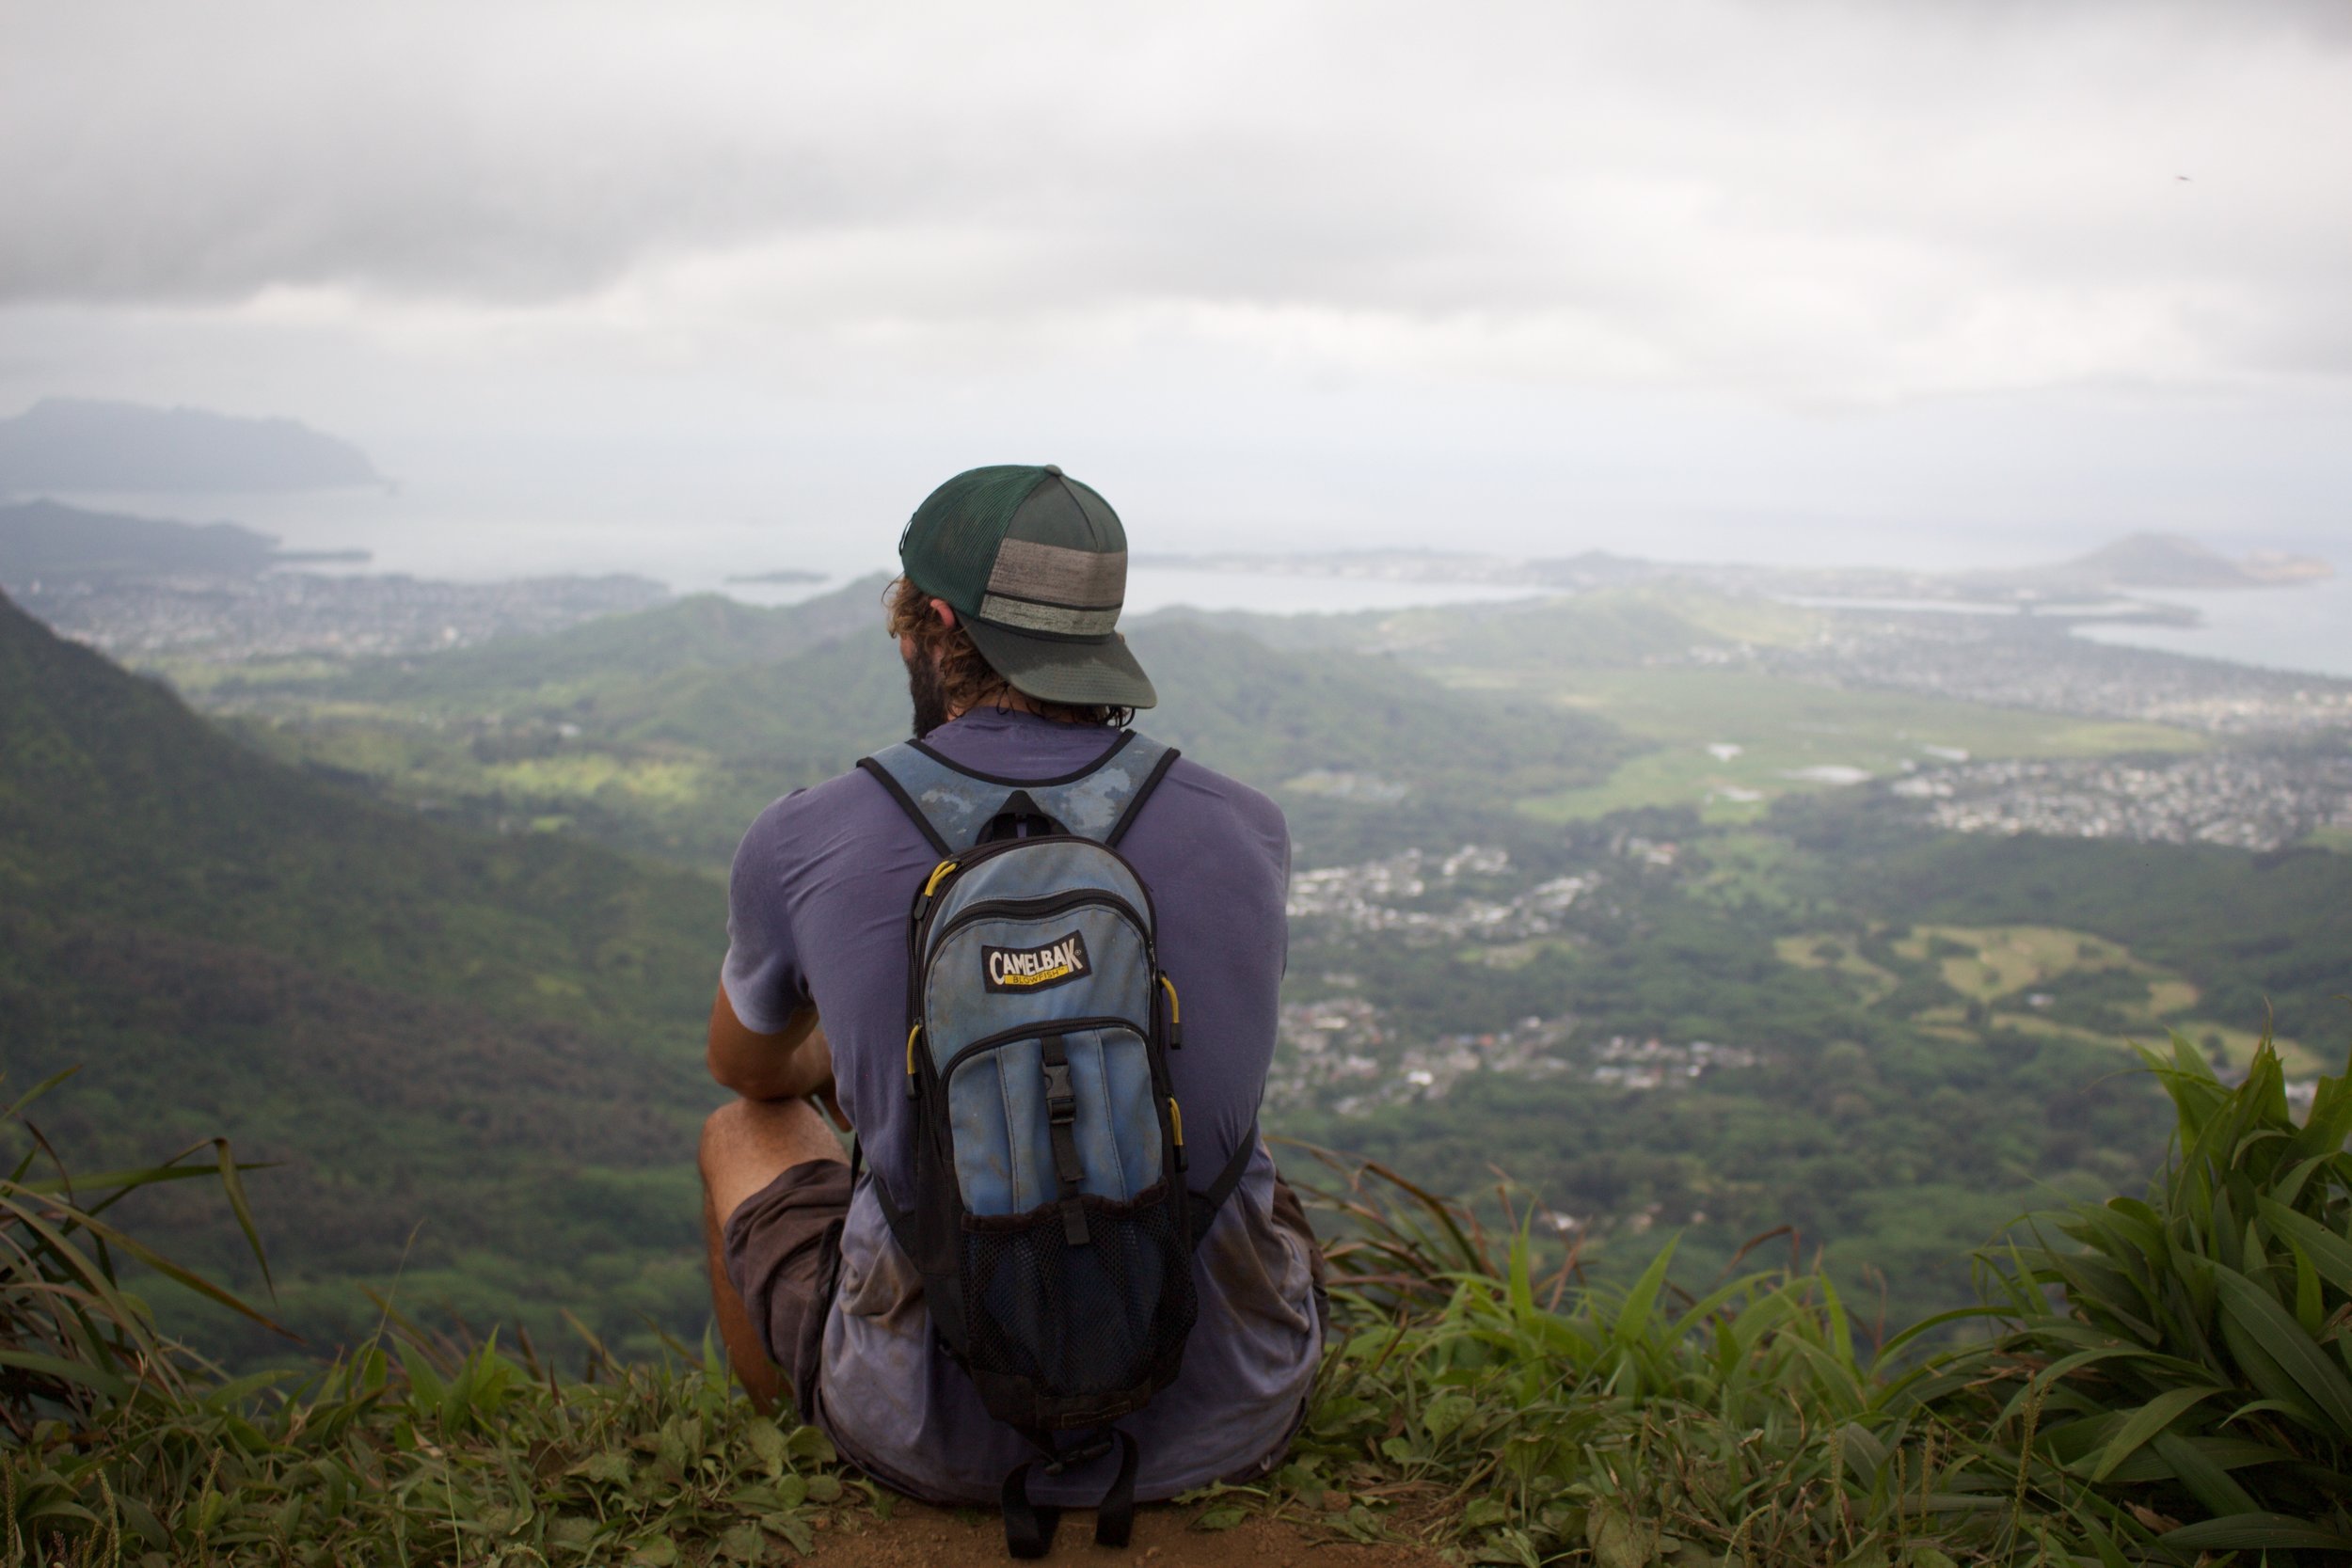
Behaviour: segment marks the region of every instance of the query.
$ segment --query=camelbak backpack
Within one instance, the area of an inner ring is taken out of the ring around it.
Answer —
[[[922,1275],[935,1334],[975,1385],[988,1412],[1025,1436],[1050,1474],[1120,1449],[1118,1476],[1098,1508],[1097,1542],[1124,1546],[1131,1528],[1137,1453],[1133,1436],[1111,1427],[1175,1379],[1196,1311],[1192,1249],[1239,1177],[1256,1142],[1254,1126],[1205,1190],[1188,1190],[1182,1109],[1171,1087],[1167,1053],[1181,1046],[1178,988],[1160,966],[1151,893],[1116,847],[1177,752],[1129,732],[1085,772],[1036,784],[970,773],[916,741],[860,761],[914,819],[941,859],[912,895],[905,1092],[914,1103],[913,1189],[897,1195],[877,1176],[873,1188],[897,1242]],[[1040,1557],[1050,1547],[1058,1512],[1028,1502],[1028,1462],[1008,1474],[1002,1491],[1008,1545],[1015,1557]]]

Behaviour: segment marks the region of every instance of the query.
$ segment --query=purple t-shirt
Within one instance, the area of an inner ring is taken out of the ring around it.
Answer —
[[[912,1107],[903,1092],[908,909],[937,858],[915,825],[872,777],[855,770],[775,802],[755,821],[738,850],[730,886],[730,943],[722,980],[738,1018],[755,1032],[777,1033],[799,1007],[814,1004],[826,1027],[842,1106],[859,1131],[866,1161],[903,1205],[911,1200]],[[1196,1171],[1217,1171],[1253,1128],[1275,1040],[1278,992],[1286,955],[1287,833],[1279,810],[1262,794],[1183,758],[1162,779],[1120,847],[1153,895],[1161,960],[1183,995],[1184,1047],[1168,1057]],[[1319,1359],[1319,1334],[1303,1243],[1270,1218],[1274,1165],[1262,1146],[1195,1257],[1200,1308],[1178,1380],[1122,1425],[1141,1445],[1138,1497],[1164,1497],[1246,1470],[1281,1449]],[[841,1282],[826,1326],[821,1418],[849,1455],[914,1494],[941,1501],[993,1501],[1005,1472],[1032,1453],[1018,1435],[988,1416],[966,1377],[933,1345],[920,1284],[862,1179],[843,1233]],[[953,763],[1003,779],[1041,781],[1073,774],[1103,754],[1113,732],[984,708],[936,730],[927,742]],[[1109,1482],[1109,1460],[1058,1478],[1031,1477],[1037,1501],[1090,1504]]]

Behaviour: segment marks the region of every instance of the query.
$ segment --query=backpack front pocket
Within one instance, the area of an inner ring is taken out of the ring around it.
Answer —
[[[958,1261],[968,1338],[966,1366],[982,1391],[1052,1389],[1054,1396],[1017,1395],[1037,1402],[1025,1414],[1031,1424],[1057,1428],[1112,1420],[1141,1405],[1152,1390],[1173,1377],[1197,1312],[1189,1247],[1169,1186],[1160,1181],[1127,1202],[1083,1196],[1074,1201],[1085,1221],[1079,1241],[1058,1201],[1016,1217],[964,1216]]]
[[[1018,1217],[1063,1197],[1057,1149],[1057,1116],[1078,1158],[1078,1193],[1101,1200],[1130,1201],[1161,1179],[1162,1135],[1160,1102],[1145,1037],[1128,1021],[1117,1019],[1080,1019],[1054,1024],[1031,1025],[977,1041],[955,1053],[941,1069],[952,1144],[954,1173],[964,1211],[987,1218]],[[1048,1039],[1058,1040],[1059,1071],[1049,1060]]]

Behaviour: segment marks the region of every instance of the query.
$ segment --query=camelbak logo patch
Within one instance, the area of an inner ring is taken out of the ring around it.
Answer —
[[[1082,933],[1074,930],[1063,937],[1040,946],[1022,948],[982,946],[985,990],[991,992],[1022,992],[1044,989],[1080,978],[1090,973],[1090,964]]]

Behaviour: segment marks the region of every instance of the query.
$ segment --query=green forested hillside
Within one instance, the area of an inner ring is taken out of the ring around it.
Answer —
[[[407,1244],[413,1289],[500,1315],[529,1302],[576,1304],[579,1280],[604,1271],[618,1327],[642,1305],[684,1323],[695,1294],[690,1271],[669,1279],[691,1244],[691,1180],[680,1179],[700,1103],[698,1034],[723,935],[723,901],[707,879],[631,863],[596,847],[545,834],[495,839],[453,832],[300,777],[224,737],[166,690],[55,637],[0,599],[0,1066],[16,1085],[79,1063],[82,1085],[46,1130],[85,1169],[151,1152],[158,1132],[230,1134],[245,1158],[287,1162],[256,1193],[280,1243],[281,1276],[299,1304],[319,1282],[338,1313],[364,1309],[349,1277],[389,1281]]]
[[[603,618],[545,637],[504,639],[425,659],[393,659],[364,665],[333,684],[337,694],[361,700],[412,703],[469,713],[505,705],[564,706],[579,698],[690,670],[720,670],[777,663],[811,647],[877,625],[883,578],[874,576],[791,608],[761,609],[713,594],[694,594],[642,613]]]
[[[2098,932],[2195,983],[2202,1015],[2256,1022],[2274,1014],[2280,1036],[2313,1042],[2342,1042],[2352,1027],[2352,856],[2303,846],[2258,855],[2217,847],[2032,837],[1981,839],[1925,833],[1879,811],[1813,807],[1789,812],[1790,839],[1810,854],[1816,888],[1834,873],[1844,899],[1867,913],[1925,925],[1985,926],[2022,921]],[[2330,1070],[2341,1064],[2340,1050],[2323,1055]]]
[[[1851,1282],[1881,1270],[1899,1315],[1960,1299],[1959,1256],[2042,1193],[2125,1185],[2161,1153],[2166,1118],[2122,1048],[2179,1028],[2215,1061],[2244,1065],[2269,1004],[2288,1072],[2300,1082],[2341,1063],[2352,952],[2336,911],[2352,906],[2352,857],[1937,834],[1889,793],[1785,776],[1818,762],[1902,766],[1966,744],[1993,755],[2202,743],[2185,732],[1821,685],[1686,656],[1692,643],[1809,635],[1810,612],[1647,593],[1316,623],[1162,615],[1132,633],[1166,700],[1144,726],[1275,794],[1291,817],[1301,878],[1268,1128],[1385,1157],[1454,1194],[1484,1189],[1500,1169],[1575,1219],[1587,1263],[1604,1275],[1638,1255],[1648,1231],[1687,1231],[1686,1258],[1721,1260],[1756,1231],[1790,1224]],[[156,860],[143,921],[407,996],[635,1047],[660,1038],[683,1104],[696,1101],[691,1043],[719,942],[717,879],[742,828],[766,802],[904,733],[905,679],[867,585],[794,610],[763,611],[701,599],[546,638],[321,673],[225,672],[203,689],[260,749],[334,777],[332,788],[239,752],[153,688],[128,688],[182,754],[215,759],[196,788],[130,792],[166,850],[117,852],[103,833],[104,784],[35,792],[72,800],[46,839],[28,826],[10,841],[121,884]],[[677,1258],[691,1195],[682,1131],[673,1164],[641,1164],[625,1118],[601,1145],[566,1131],[563,1182],[527,1137],[516,1163],[551,1212],[608,1206],[601,1278]],[[534,1270],[453,1246],[421,1260],[486,1302]],[[593,838],[700,869],[700,883],[587,851]],[[481,1189],[437,1157],[440,1201],[463,1208]],[[1756,785],[1727,803],[1692,799],[1740,767]],[[532,1212],[521,1200],[466,1221],[486,1237]],[[291,1001],[273,1040],[327,1033]],[[496,833],[428,829],[414,808]],[[90,775],[153,770],[130,755]],[[576,1108],[551,1092],[548,1126]]]
[[[2142,1021],[2102,1030],[2048,1030],[2001,1015],[1959,1027],[1966,1004],[1929,960],[1871,945],[1888,967],[1867,977],[1814,960],[1811,936],[1832,919],[1867,931],[1869,921],[1841,903],[1725,906],[1711,897],[1704,863],[1661,866],[1562,851],[1597,886],[1541,938],[1501,944],[1424,940],[1408,928],[1345,932],[1321,921],[1295,921],[1289,995],[1299,1012],[1351,1020],[1333,1045],[1277,1065],[1277,1084],[1307,1083],[1269,1113],[1269,1124],[1295,1136],[1378,1159],[1443,1193],[1478,1193],[1506,1180],[1561,1217],[1560,1243],[1581,1245],[1587,1266],[1606,1277],[1646,1257],[1661,1234],[1680,1235],[1685,1264],[1700,1278],[1756,1235],[1787,1226],[1805,1257],[1822,1246],[1837,1277],[1904,1321],[1967,1299],[1967,1252],[2052,1193],[2089,1194],[2129,1185],[2160,1158],[2168,1125],[2158,1094],[2129,1068],[2124,1038],[2161,1039],[2164,1025]],[[1344,1049],[1382,1061],[1385,1072],[1317,1089],[1315,1072]],[[1394,1092],[1393,1078],[1417,1065],[1442,1077],[1421,1094]],[[1448,1073],[1449,1051],[1493,1058],[1501,1041],[1501,1068]],[[1509,1065],[1510,1040],[1557,1036],[1525,1065]],[[1627,1086],[1629,1069],[1655,1062],[1648,1087]],[[1701,1071],[1694,1041],[1724,1053]],[[2328,1037],[2341,1069],[2343,1029]]]
[[[753,610],[707,597],[591,624],[550,638],[506,641],[431,658],[380,661],[325,676],[221,681],[207,688],[208,704],[242,718],[255,743],[281,758],[373,779],[484,821],[561,822],[591,836],[708,868],[723,868],[750,816],[775,796],[830,776],[906,731],[904,667],[879,624],[875,584],[860,584],[790,610]],[[1202,622],[1170,618],[1137,628],[1132,641],[1148,669],[1166,672],[1162,705],[1141,725],[1211,765],[1297,800],[1410,799],[1418,810],[1502,809],[1522,793],[1598,783],[1634,748],[1611,724],[1521,697],[1456,692],[1391,657],[1348,648],[1281,648]]]
[[[1158,672],[1162,704],[1138,723],[1213,766],[1269,790],[1290,784],[1311,794],[1316,784],[1334,774],[1397,786],[1395,800],[1423,810],[1435,805],[1504,809],[1523,792],[1557,782],[1597,782],[1635,747],[1610,724],[1518,699],[1451,691],[1420,672],[1381,655],[1331,650],[1276,651],[1253,637],[1173,619],[1137,630],[1130,641],[1148,669]]]

